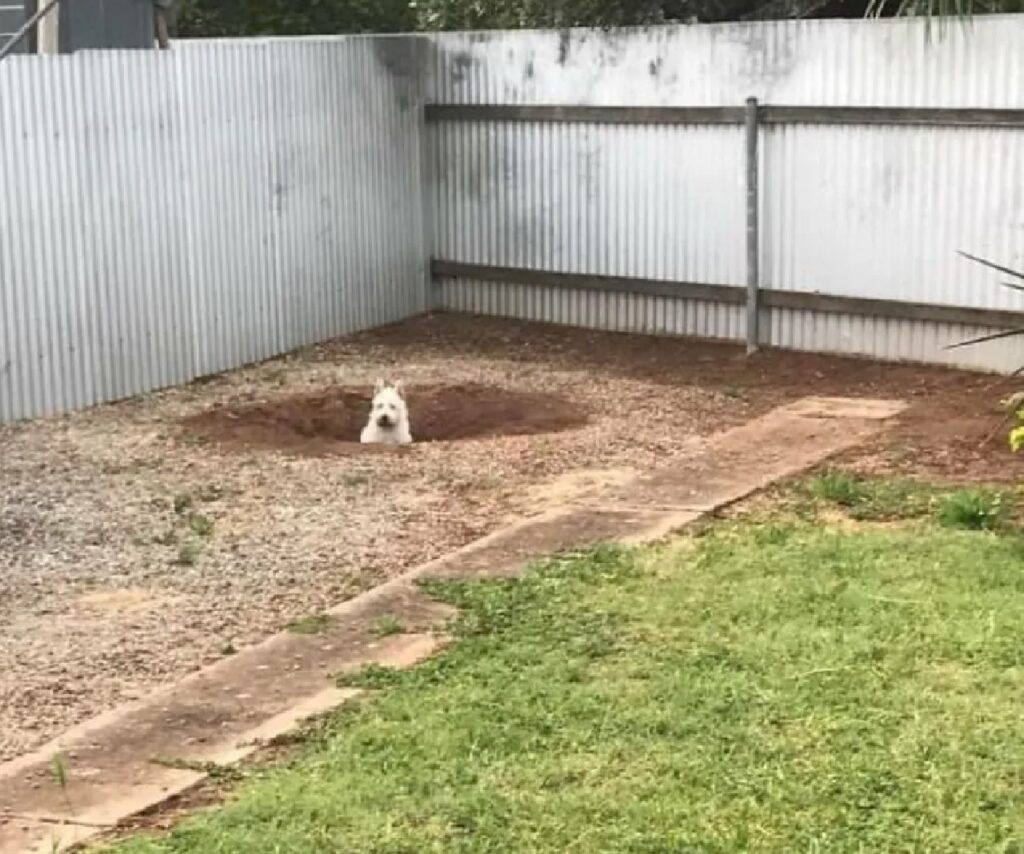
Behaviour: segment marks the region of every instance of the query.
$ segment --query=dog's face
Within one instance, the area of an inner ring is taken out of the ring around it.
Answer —
[[[380,380],[376,385],[372,402],[370,420],[380,428],[386,429],[397,426],[405,417],[406,407],[401,383],[390,384]]]

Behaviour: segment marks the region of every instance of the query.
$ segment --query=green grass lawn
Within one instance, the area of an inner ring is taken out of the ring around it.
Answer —
[[[167,836],[123,842],[117,852],[386,852],[392,854],[435,852],[863,852],[1024,852],[1024,542],[1016,534],[958,530],[924,519],[900,528],[866,523],[827,529],[806,514],[717,524],[702,535],[658,549],[596,552],[553,562],[517,582],[476,582],[438,586],[437,594],[461,607],[454,646],[444,655],[409,672],[367,670],[357,681],[382,691],[323,722],[290,765],[248,778],[224,807],[196,816]]]

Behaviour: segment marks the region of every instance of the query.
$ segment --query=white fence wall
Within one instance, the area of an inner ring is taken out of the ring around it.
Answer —
[[[295,347],[413,315],[430,307],[422,207],[422,96],[418,40],[386,37],[184,43],[171,52],[94,52],[65,57],[10,58],[0,68],[0,421],[63,411],[128,396],[276,355]]]
[[[740,107],[749,95],[776,106],[833,106],[1024,108],[1024,16],[1001,16],[928,28],[922,21],[811,21],[658,28],[604,33],[595,31],[446,34],[432,38],[428,101],[444,104],[518,104]],[[451,121],[430,126],[435,256],[444,260],[731,285],[744,284],[744,137],[740,128]],[[1022,296],[998,286],[999,277],[956,256],[958,248],[1024,268],[1024,130],[799,125],[765,127],[761,133],[761,269],[764,288],[993,309],[1024,309]],[[737,338],[744,334],[743,309],[716,304],[451,280],[443,282],[442,301],[449,308],[611,328]],[[766,336],[773,345],[934,362],[950,361],[997,370],[1019,366],[1018,345],[1000,342],[947,354],[942,346],[984,330],[952,324],[772,309],[766,319]]]
[[[780,105],[1024,108],[1024,16],[1004,16],[927,31],[920,21],[823,21],[590,31],[183,43],[170,52],[96,52],[64,57],[13,57],[0,64],[0,421],[49,414],[136,394],[274,355],[307,343],[409,316],[432,306],[427,259],[740,286],[744,275],[743,154],[740,128],[454,121],[423,127],[423,103],[669,106],[740,106],[748,96]],[[998,277],[955,256],[960,248],[1012,265],[1024,265],[1024,132],[1018,130],[797,125],[762,129],[762,268],[765,288],[992,309],[1021,308],[1019,294],[997,287]],[[441,304],[449,308],[617,329],[740,339],[744,332],[742,308],[712,302],[449,280],[440,289]],[[991,370],[1017,367],[1017,346],[1006,341],[947,355],[941,347],[980,330],[952,324],[774,309],[767,312],[765,336],[773,345],[935,362],[952,358]]]

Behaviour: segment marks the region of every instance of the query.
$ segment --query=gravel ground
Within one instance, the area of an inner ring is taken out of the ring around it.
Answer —
[[[745,421],[778,404],[810,393],[900,397],[914,404],[881,439],[846,457],[843,464],[874,471],[961,480],[1018,480],[1024,475],[1024,460],[1007,453],[996,402],[1006,383],[979,375],[811,355],[766,352],[746,361],[735,347],[692,341],[591,332],[443,314],[364,334],[189,386],[61,418],[0,428],[0,759],[11,758],[90,716],[218,658],[492,530],[509,517],[538,511],[698,448],[704,435]],[[560,433],[418,445],[408,453],[299,458],[266,451],[227,452],[184,433],[179,421],[218,405],[235,405],[321,390],[330,384],[370,384],[381,373],[404,379],[408,385],[480,383],[515,391],[556,393],[590,415],[588,426]]]
[[[557,352],[534,351],[529,364],[475,353],[435,352],[429,339],[403,347],[399,365],[393,347],[366,335],[196,384],[62,418],[0,429],[3,473],[0,512],[0,758],[11,758],[84,719],[217,658],[489,531],[510,515],[528,513],[699,446],[694,437],[742,416],[743,403],[728,395],[688,385],[666,389],[644,379],[593,374]],[[180,419],[213,406],[309,391],[333,382],[369,385],[380,373],[399,373],[408,385],[465,382],[560,394],[591,416],[587,427],[557,434],[424,444],[407,454],[317,458],[230,452],[190,440],[177,426]]]

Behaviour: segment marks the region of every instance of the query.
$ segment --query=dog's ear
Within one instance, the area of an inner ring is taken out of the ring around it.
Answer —
[[[383,391],[386,388],[387,384],[384,379],[379,378],[376,381],[374,388],[374,395],[376,395]]]
[[[393,387],[397,394],[404,399],[405,395],[405,386],[404,381],[398,380],[393,383]]]

